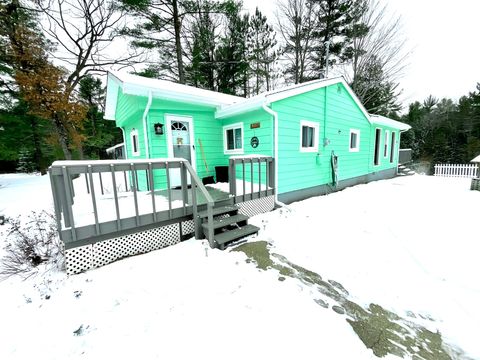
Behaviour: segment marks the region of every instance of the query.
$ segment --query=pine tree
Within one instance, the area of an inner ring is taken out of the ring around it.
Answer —
[[[271,81],[274,63],[278,58],[277,53],[274,49],[277,43],[275,39],[275,33],[272,27],[267,22],[267,18],[261,13],[257,6],[254,16],[252,16],[249,23],[248,40],[249,62],[252,75],[254,81],[253,94],[259,94],[264,89],[268,91],[271,90]]]
[[[186,82],[196,87],[212,90],[216,90],[216,83],[215,81],[217,66],[215,57],[216,53],[216,38],[220,23],[219,14],[224,11],[223,5],[207,0],[200,0],[190,7],[192,11],[192,19],[187,30],[186,43],[186,51],[189,62],[185,67],[186,78]]]
[[[28,149],[24,147],[19,151],[19,155],[17,168],[17,172],[26,173],[31,173],[35,171],[36,165],[33,159],[32,152]]]
[[[225,6],[226,28],[224,34],[221,38],[216,53],[216,60],[218,67],[217,82],[217,88],[219,92],[236,95],[243,95],[245,98],[248,94],[248,81],[249,67],[247,55],[247,35],[249,20],[249,15],[240,13],[243,5],[241,1],[226,1]]]
[[[182,38],[182,22],[185,15],[190,11],[189,6],[193,6],[192,2],[188,1],[174,0],[121,0],[122,5],[125,10],[136,18],[136,24],[132,27],[126,27],[122,30],[122,34],[129,36],[133,38],[132,45],[137,48],[152,50],[156,50],[159,55],[159,60],[156,69],[161,76],[185,84],[185,75]]]
[[[314,35],[316,42],[313,59],[314,59],[314,77],[319,78],[325,77],[327,72],[327,52],[328,54],[328,66],[334,65],[339,59],[345,58],[348,47],[349,39],[347,38],[348,30],[353,22],[355,21],[354,0],[311,0],[315,7],[315,12],[317,19]]]
[[[104,150],[108,147],[120,142],[122,138],[120,130],[116,127],[114,122],[103,119],[103,114],[102,107],[105,100],[105,89],[102,84],[101,79],[88,75],[80,81],[79,96],[82,101],[88,109],[83,128],[83,135],[85,139],[84,144],[85,155],[90,158],[98,159],[103,158],[105,154]]]

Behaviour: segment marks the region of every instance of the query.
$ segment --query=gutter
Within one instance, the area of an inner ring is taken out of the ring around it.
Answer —
[[[145,149],[146,159],[150,158],[149,145],[148,139],[147,122],[147,116],[151,106],[152,100],[152,91],[149,91],[147,104],[142,117],[143,123],[144,137]]]
[[[273,130],[274,136],[273,140],[275,165],[274,171],[275,173],[275,188],[274,201],[275,205],[282,207],[286,207],[286,205],[278,200],[278,169],[279,165],[278,150],[278,113],[274,111],[268,107],[269,103],[265,100],[262,104],[262,109],[269,114],[273,116],[274,121],[273,122]]]

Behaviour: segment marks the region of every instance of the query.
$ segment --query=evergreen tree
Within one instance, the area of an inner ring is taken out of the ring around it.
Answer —
[[[245,97],[249,94],[248,83],[249,69],[247,47],[247,34],[249,22],[249,16],[241,13],[243,5],[241,1],[227,1],[225,4],[225,12],[226,22],[224,34],[221,38],[216,53],[216,61],[218,66],[217,83],[217,88],[219,92],[235,95],[242,95]]]
[[[271,90],[271,83],[273,71],[273,66],[278,57],[277,53],[274,49],[277,43],[275,39],[275,33],[272,27],[267,22],[267,18],[261,13],[257,6],[254,16],[251,17],[249,25],[248,38],[249,62],[254,84],[253,89],[253,94],[259,94],[264,89],[268,91]]]
[[[216,90],[216,84],[215,80],[217,68],[216,59],[216,38],[220,22],[218,15],[224,11],[223,5],[209,0],[200,0],[195,4],[191,5],[192,13],[192,17],[186,38],[186,51],[189,62],[185,67],[186,81],[193,86],[211,90]]]
[[[164,77],[185,84],[185,76],[182,37],[182,22],[185,15],[190,12],[191,1],[173,0],[121,0],[122,6],[127,12],[135,17],[137,21],[133,27],[125,27],[121,33],[133,38],[132,45],[137,48],[152,50],[156,50],[159,55],[159,60],[156,66],[158,73]]]
[[[327,52],[329,66],[334,65],[338,60],[347,58],[348,52],[348,45],[350,41],[347,37],[352,24],[355,21],[354,0],[311,0],[315,7],[315,13],[317,18],[316,27],[314,34],[316,41],[313,58],[314,58],[314,63],[313,69],[315,78],[322,78],[326,76],[327,68]]]
[[[19,152],[19,153],[17,169],[15,169],[19,172],[24,173],[31,173],[35,171],[36,165],[33,159],[32,155],[31,150],[28,149],[24,147],[23,146]]]
[[[90,158],[99,159],[104,157],[106,148],[122,141],[122,134],[113,121],[103,120],[103,112],[101,108],[105,100],[105,89],[102,84],[101,79],[88,75],[80,81],[79,95],[83,102],[88,108],[85,121],[83,134],[85,139],[84,144],[85,155]]]

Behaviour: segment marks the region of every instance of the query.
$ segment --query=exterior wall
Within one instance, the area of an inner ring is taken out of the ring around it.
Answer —
[[[222,154],[224,154],[225,160],[225,165],[228,165],[228,160],[232,155],[224,153],[224,149],[223,126],[239,123],[243,123],[243,149],[242,156],[249,155],[257,155],[274,156],[273,151],[273,135],[272,116],[263,110],[258,110],[244,114],[227,118],[222,121]],[[246,181],[252,181],[251,173],[251,167],[247,162],[245,165],[245,175]],[[253,175],[253,182],[257,184],[259,180],[258,171],[258,165],[254,164]],[[262,164],[261,169],[261,183],[266,184],[266,165]],[[236,166],[237,179],[243,179],[243,168],[240,164]],[[258,138],[258,146],[255,148],[251,146],[251,140],[254,136]],[[251,129],[251,125],[259,123],[260,127]]]
[[[337,187],[333,188],[326,184],[324,184],[312,187],[279,194],[279,201],[288,204],[315,196],[323,195],[337,191],[339,191],[351,186],[368,183],[368,182],[392,178],[396,176],[396,169],[393,168],[389,169],[367,174],[360,176],[339,181]]]
[[[371,172],[376,172],[392,168],[397,168],[398,164],[399,149],[400,139],[400,130],[386,126],[376,124],[372,124],[370,133],[371,141],[370,171]],[[375,132],[376,128],[381,130],[380,141],[380,150],[379,165],[374,165],[375,136]],[[392,132],[395,132],[395,136],[394,153],[393,162],[390,162],[391,140],[391,136]],[[388,131],[387,156],[384,158],[385,135],[385,131]]]
[[[284,193],[312,187],[332,182],[331,156],[333,151],[338,157],[338,180],[351,178],[369,173],[369,167],[371,142],[369,136],[371,128],[370,123],[346,90],[340,83],[331,86],[295,96],[273,103],[272,109],[278,113],[279,121],[279,158],[277,162],[278,169],[279,185],[278,193]],[[318,152],[301,152],[301,127],[299,123],[303,120],[311,121],[319,124],[319,143]],[[360,148],[358,152],[349,152],[350,129],[360,130]],[[324,141],[325,137],[329,143],[325,146]]]

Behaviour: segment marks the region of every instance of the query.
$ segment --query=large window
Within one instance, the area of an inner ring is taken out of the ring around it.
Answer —
[[[359,151],[360,143],[360,130],[354,129],[350,129],[350,138],[349,151],[352,152],[357,152]]]
[[[385,159],[388,155],[388,149],[389,135],[389,131],[387,130],[385,130],[384,137],[384,157]]]
[[[140,154],[139,143],[138,134],[138,130],[134,129],[132,129],[130,133],[131,143],[132,151],[132,155],[135,156],[139,156]]]
[[[224,154],[243,154],[243,123],[237,123],[230,125],[223,127],[224,135]]]
[[[381,129],[377,128],[375,130],[375,139],[374,158],[374,165],[377,166],[380,164],[380,149],[381,133]]]
[[[300,121],[300,151],[305,152],[318,152],[319,134],[319,124],[315,122],[307,121]]]
[[[396,133],[393,131],[392,130],[391,137],[391,141],[390,158],[390,163],[393,163],[394,159],[394,155],[396,136],[395,138]]]

